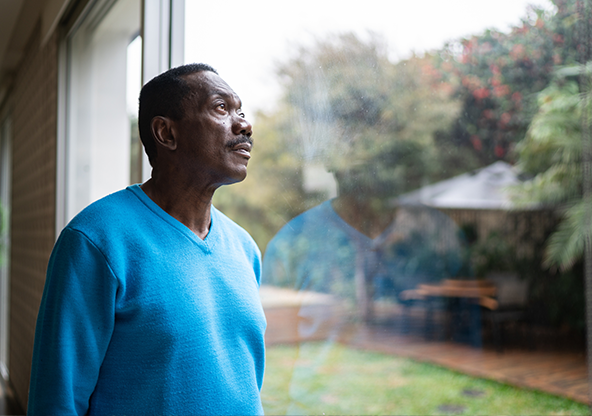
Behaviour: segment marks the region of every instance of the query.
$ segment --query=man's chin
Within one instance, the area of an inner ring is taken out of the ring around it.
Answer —
[[[247,177],[247,170],[245,165],[245,168],[237,171],[233,173],[233,175],[229,177],[225,185],[228,185],[236,183],[241,182]]]

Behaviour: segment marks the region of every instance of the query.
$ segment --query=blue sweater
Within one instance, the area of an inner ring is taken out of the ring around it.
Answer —
[[[194,415],[263,414],[260,398],[264,367],[264,332],[266,324],[258,294],[260,274],[260,252],[246,232],[213,207],[210,232],[203,241],[149,199],[137,184],[95,202],[73,219],[60,235],[49,262],[46,283],[37,322],[28,407],[29,415]]]

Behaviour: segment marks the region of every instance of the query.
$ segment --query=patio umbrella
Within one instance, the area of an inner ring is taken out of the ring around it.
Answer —
[[[486,167],[426,186],[398,197],[394,202],[398,205],[425,205],[437,208],[478,209],[493,209],[508,210],[516,207],[510,198],[508,188],[522,182],[516,169],[506,162],[498,161]],[[531,204],[526,209],[535,209],[539,205]]]

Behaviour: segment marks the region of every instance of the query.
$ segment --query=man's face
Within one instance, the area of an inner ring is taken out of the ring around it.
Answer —
[[[192,93],[184,103],[184,116],[182,120],[175,122],[178,136],[178,154],[183,168],[204,179],[214,186],[229,184],[241,181],[246,177],[248,161],[252,147],[252,126],[244,117],[241,107],[241,101],[234,91],[215,73],[208,71],[203,71],[188,75],[186,79],[192,89]]]

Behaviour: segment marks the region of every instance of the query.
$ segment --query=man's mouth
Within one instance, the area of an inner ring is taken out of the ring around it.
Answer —
[[[236,152],[243,157],[248,159],[251,157],[250,153],[252,149],[252,140],[248,137],[243,137],[245,138],[238,139],[234,141],[229,144],[231,151]]]

